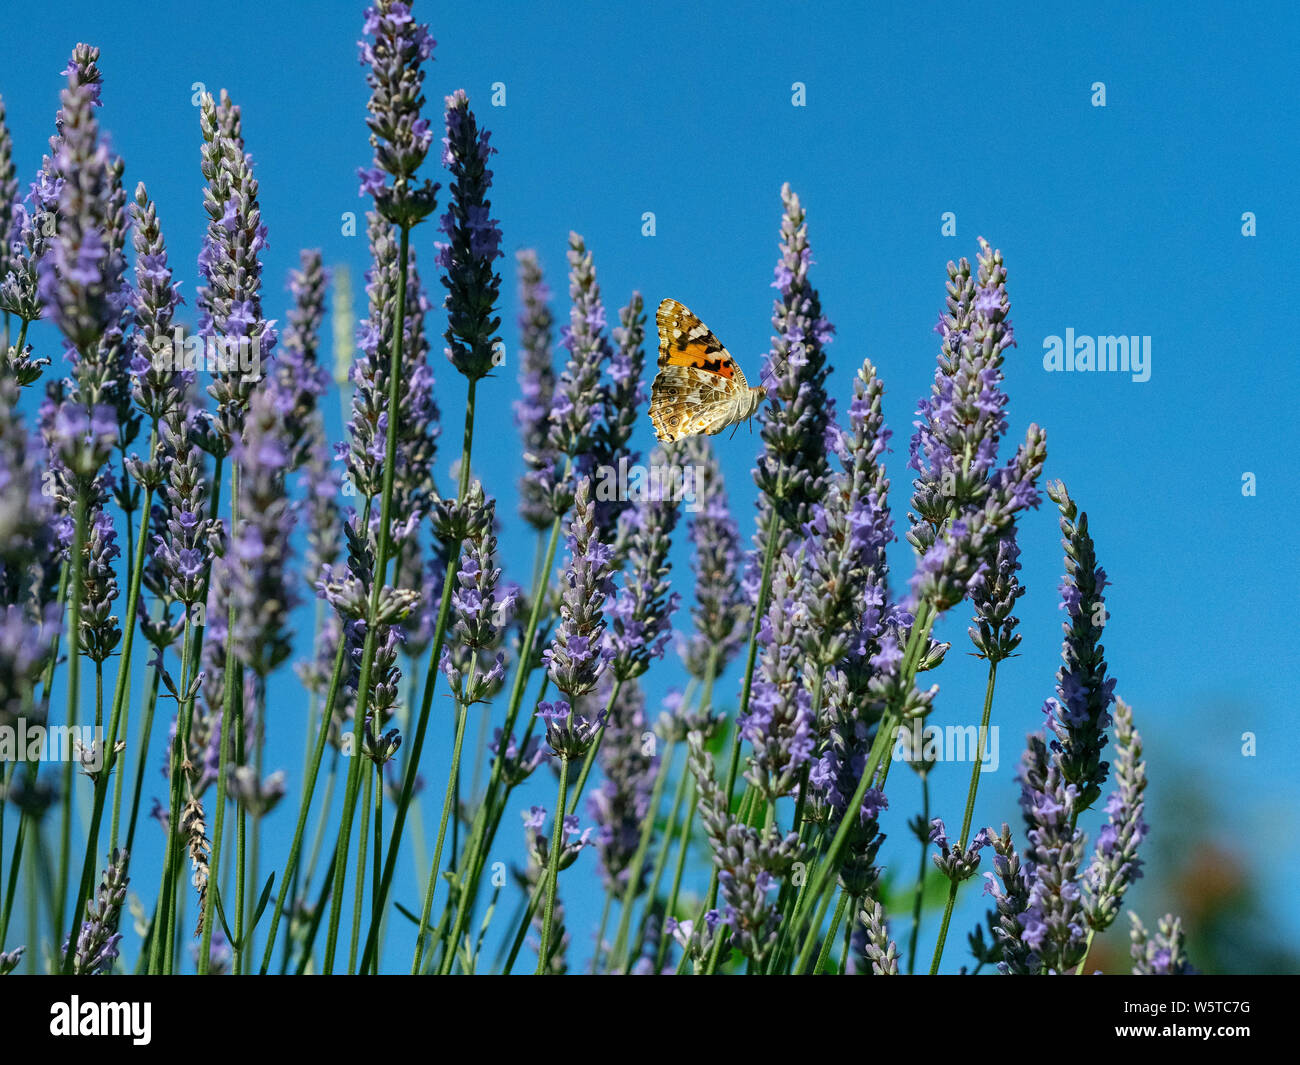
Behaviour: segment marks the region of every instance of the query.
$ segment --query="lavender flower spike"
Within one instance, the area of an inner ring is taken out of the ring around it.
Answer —
[[[230,567],[236,624],[234,638],[239,659],[263,679],[291,652],[292,640],[288,620],[297,598],[290,580],[290,536],[295,521],[285,489],[285,475],[290,463],[289,445],[284,438],[284,424],[295,397],[281,390],[275,377],[266,376],[254,392],[246,416],[235,440],[233,454],[240,466],[239,495],[239,523],[233,534],[232,548],[237,564]]]
[[[797,560],[782,554],[772,580],[770,605],[760,622],[758,641],[760,648],[758,665],[748,706],[738,719],[740,734],[753,746],[745,776],[767,799],[772,800],[794,792],[802,767],[810,761],[816,744],[811,691],[799,672],[804,657],[798,643],[803,612],[796,608]]]
[[[1030,869],[1028,906],[1020,916],[1025,941],[1037,953],[1048,970],[1063,973],[1073,969],[1083,960],[1086,950],[1086,924],[1078,883],[1084,843],[1083,833],[1074,827],[1079,808],[1077,787],[1064,781],[1057,758],[1050,756],[1041,734],[1030,737],[1021,772],[1022,800],[1029,844],[1024,856]]]
[[[720,675],[746,640],[745,622],[748,618],[748,604],[740,590],[739,573],[741,565],[738,528],[728,506],[725,485],[711,442],[707,436],[690,436],[681,441],[677,452],[684,466],[695,471],[695,513],[689,522],[689,535],[693,545],[692,566],[695,576],[695,603],[691,611],[695,631],[685,642],[682,656],[689,674],[701,680],[705,679],[711,656],[715,658],[715,676]]]
[[[114,169],[108,149],[100,140],[94,109],[98,106],[99,88],[97,81],[83,81],[75,56],[68,70],[68,86],[62,91],[62,136],[52,166],[62,182],[58,194],[58,229],[51,248],[39,265],[39,297],[81,361],[93,363],[102,337],[121,315],[123,296],[121,281],[126,262],[112,235]],[[106,401],[95,386],[105,387],[106,379],[92,382],[78,374],[83,403],[89,406]],[[97,58],[97,49],[90,49],[90,62]]]
[[[1108,618],[1103,591],[1108,582],[1104,570],[1098,565],[1086,513],[1081,515],[1061,481],[1048,484],[1048,494],[1060,509],[1066,572],[1061,588],[1061,606],[1068,615],[1062,652],[1063,664],[1057,671],[1057,697],[1049,700],[1043,709],[1055,738],[1050,747],[1058,754],[1062,777],[1078,789],[1078,810],[1088,809],[1099,797],[1109,766],[1099,756],[1107,741],[1105,731],[1111,721],[1109,709],[1114,699],[1115,678],[1107,678],[1104,648],[1099,641]]]
[[[299,268],[290,272],[288,286],[295,304],[288,314],[288,325],[277,355],[275,373],[285,412],[284,435],[290,450],[289,471],[297,470],[307,462],[323,431],[317,415],[317,402],[328,390],[329,376],[319,362],[320,333],[325,311],[324,302],[329,276],[324,268],[320,250],[305,250],[300,251]]]
[[[274,323],[264,318],[261,297],[262,272],[260,255],[267,245],[267,228],[263,225],[258,198],[259,187],[252,170],[252,158],[244,150],[240,110],[223,90],[219,103],[206,93],[200,101],[200,119],[204,141],[202,170],[208,182],[203,201],[209,220],[198,263],[205,283],[198,290],[199,334],[215,343],[220,340],[220,358],[214,382],[207,389],[217,403],[218,447],[228,448],[241,423],[256,381],[277,340]]]
[[[371,90],[367,122],[375,154],[372,167],[359,171],[361,195],[372,195],[378,212],[391,223],[411,227],[434,211],[438,186],[426,180],[418,184],[415,177],[433,142],[429,121],[420,114],[425,100],[422,93],[424,76],[423,63],[429,59],[436,44],[425,24],[414,22],[410,5],[399,0],[379,0],[365,11],[364,32],[374,40],[358,42],[360,63],[367,68],[366,81]],[[392,185],[387,184],[386,175],[395,179]]]
[[[126,899],[128,856],[127,852],[119,850],[114,852],[105,871],[95,900],[87,902],[85,919],[77,938],[72,970],[78,975],[89,975],[107,972],[118,955],[122,936],[117,930],[122,907]]]
[[[668,558],[671,535],[680,510],[674,492],[663,492],[669,498],[647,499],[637,504],[630,521],[633,528],[629,548],[629,568],[622,591],[616,598],[612,610],[612,625],[607,635],[612,669],[617,678],[626,681],[644,674],[652,660],[662,657],[671,633],[671,621],[681,597],[669,589],[668,574],[671,568]],[[661,469],[672,469],[663,450],[658,449],[652,459],[652,466]]]
[[[500,318],[492,316],[499,298],[501,276],[493,271],[493,262],[504,254],[499,250],[501,235],[497,220],[490,218],[491,204],[488,198],[493,173],[485,167],[494,149],[489,146],[490,132],[479,128],[464,91],[460,90],[446,98],[446,130],[444,162],[453,177],[451,204],[439,223],[449,243],[439,243],[437,263],[446,270],[441,280],[449,291],[445,302],[449,318],[446,355],[459,372],[473,382],[487,375],[497,365]]]
[[[554,477],[555,456],[548,444],[548,428],[556,381],[553,362],[553,316],[549,308],[550,290],[545,283],[536,252],[530,248],[516,252],[519,277],[519,302],[522,307],[518,322],[521,335],[521,354],[519,374],[520,397],[513,405],[515,423],[520,432],[523,454],[529,470],[520,480],[520,512],[529,524],[539,530],[548,528],[556,516],[550,507],[546,482],[547,476]]]
[[[1186,953],[1185,938],[1180,919],[1168,914],[1160,919],[1156,935],[1152,938],[1136,914],[1130,912],[1132,973],[1136,975],[1193,975],[1197,972],[1190,964]]]
[[[1000,834],[994,834],[991,828],[986,830],[994,853],[993,872],[985,872],[985,893],[994,896],[996,911],[989,915],[995,946],[1000,954],[998,969],[1004,974],[1028,975],[1038,973],[1041,961],[1035,950],[1034,942],[1039,940],[1039,925],[1028,916],[1029,905],[1029,876],[1022,866],[1012,839],[1010,826],[1004,823]]]
[[[605,333],[606,315],[591,255],[579,233],[570,233],[568,255],[571,299],[570,324],[563,330],[562,343],[570,357],[557,385],[550,417],[549,446],[558,454],[570,456],[576,460],[579,473],[591,473],[591,453],[596,428],[603,418],[603,392],[600,386],[602,367],[612,354]],[[558,513],[568,509],[568,501],[563,498],[563,486],[556,486],[553,492],[553,509]]]
[[[813,261],[807,235],[806,214],[797,196],[786,183],[781,190],[784,211],[781,228],[781,256],[772,286],[779,291],[772,320],[775,333],[764,376],[773,378],[769,388],[770,404],[759,413],[764,450],[757,459],[754,477],[761,493],[759,528],[767,529],[769,507],[777,508],[785,529],[781,542],[809,519],[811,505],[824,497],[829,468],[826,444],[827,428],[833,424],[833,407],[824,387],[830,370],[824,349],[832,340],[835,327],[822,315],[819,295],[807,277]]]
[[[601,645],[606,623],[603,613],[605,603],[614,590],[610,575],[611,549],[595,537],[590,481],[585,478],[579,482],[575,497],[575,510],[568,539],[570,559],[563,575],[559,622],[550,646],[542,654],[543,661],[555,686],[571,700],[593,690],[608,661],[609,651]]]
[[[1084,877],[1084,910],[1091,928],[1101,932],[1117,918],[1126,889],[1142,875],[1138,849],[1147,832],[1147,826],[1143,819],[1143,795],[1146,785],[1146,767],[1142,759],[1142,739],[1133,726],[1131,708],[1121,699],[1116,700],[1114,715],[1116,742],[1115,777],[1117,787],[1107,801],[1108,822],[1099,835],[1095,856]]]
[[[728,811],[725,797],[714,776],[712,757],[703,749],[703,738],[696,732],[689,735],[689,765],[699,790],[699,810],[712,848],[722,899],[726,905],[724,919],[731,926],[733,943],[748,957],[761,965],[774,946],[782,917],[776,906],[775,890],[801,855],[797,833],[783,834],[773,824],[761,831],[736,818]]]

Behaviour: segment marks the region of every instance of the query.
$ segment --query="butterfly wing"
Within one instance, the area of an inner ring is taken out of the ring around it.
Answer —
[[[736,420],[737,398],[749,391],[746,379],[730,354],[708,327],[684,305],[672,299],[664,299],[656,312],[659,337],[658,372],[652,386],[650,416],[659,441],[670,442],[685,436],[716,433]]]

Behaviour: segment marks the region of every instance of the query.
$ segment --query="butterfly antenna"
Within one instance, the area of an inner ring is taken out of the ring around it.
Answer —
[[[778,368],[770,365],[764,369],[760,382],[762,387],[769,378],[775,380],[776,373],[784,373],[788,363],[783,361]]]

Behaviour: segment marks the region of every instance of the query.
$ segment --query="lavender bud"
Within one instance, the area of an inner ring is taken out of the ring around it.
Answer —
[[[1107,800],[1108,822],[1099,835],[1095,854],[1084,878],[1084,909],[1090,926],[1098,931],[1106,929],[1118,916],[1124,893],[1142,874],[1138,849],[1149,828],[1143,820],[1143,795],[1146,785],[1146,768],[1142,758],[1142,739],[1133,725],[1131,708],[1122,700],[1116,699],[1114,715],[1116,747],[1114,771],[1116,787]]]
[[[365,11],[364,33],[374,40],[358,42],[360,63],[366,67],[366,82],[371,90],[367,121],[375,154],[371,168],[359,171],[361,195],[371,195],[380,214],[393,224],[413,226],[435,210],[438,186],[426,180],[417,184],[415,175],[432,145],[432,132],[428,120],[422,117],[424,64],[436,45],[425,24],[414,22],[409,5],[401,0],[379,0]],[[387,185],[385,175],[395,178],[393,185]]]
[[[490,132],[479,129],[463,89],[446,98],[446,130],[444,162],[453,176],[451,205],[440,221],[440,229],[448,238],[448,243],[438,243],[438,263],[445,271],[442,281],[449,291],[445,303],[449,318],[446,355],[459,372],[472,381],[485,377],[495,367],[500,319],[492,315],[499,299],[500,275],[493,272],[493,262],[503,254],[499,249],[501,234],[497,220],[490,218],[491,204],[488,197],[493,173],[485,167],[494,149],[489,146]]]

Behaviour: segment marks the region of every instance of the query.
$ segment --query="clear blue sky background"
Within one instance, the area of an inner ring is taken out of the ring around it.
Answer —
[[[931,384],[946,261],[975,254],[979,234],[1005,251],[1018,345],[1006,362],[1013,437],[1033,420],[1048,428],[1049,476],[1063,478],[1090,517],[1100,557],[1113,582],[1106,642],[1111,669],[1147,738],[1152,831],[1159,837],[1175,779],[1196,789],[1210,816],[1202,837],[1225,837],[1262,880],[1281,938],[1300,940],[1293,896],[1297,797],[1294,618],[1297,371],[1283,308],[1297,241],[1295,124],[1297,17],[1280,3],[1216,12],[1211,4],[1091,4],[1085,13],[1026,4],[872,5],[794,2],[737,9],[721,4],[416,5],[439,42],[425,85],[435,123],[443,95],[463,86],[497,149],[493,205],[505,235],[504,338],[515,353],[513,249],[536,246],[560,296],[568,231],[587,237],[611,312],[639,288],[651,308],[669,294],[700,313],[750,372],[768,347],[782,182],[789,181],[806,204],[822,305],[837,327],[831,384],[844,409],[857,365],[870,356],[886,382],[896,520],[906,524],[906,442],[916,401]],[[36,14],[7,3],[8,59],[0,80],[24,181],[40,166],[70,48],[81,39],[103,48],[103,123],[126,162],[128,183],[147,182],[187,296],[192,299],[203,222],[194,82],[229,91],[242,110],[271,242],[265,259],[267,311],[284,318],[286,273],[306,246],[351,269],[361,306],[365,237],[341,235],[340,215],[362,209],[354,170],[368,161],[357,3],[227,3],[220,14],[183,6],[53,2]],[[1018,822],[1013,765],[1051,687],[1059,653],[1060,541],[1050,503],[1024,521],[1023,653],[1000,674],[1001,771],[985,777],[975,823]],[[1044,373],[1042,339],[1072,327],[1079,335],[1138,334],[1152,337],[1152,378]],[[517,390],[510,370],[483,388],[475,467],[508,516],[521,459],[508,412]],[[287,848],[298,795],[304,708],[287,681],[272,689],[270,763],[290,771],[290,799],[268,823],[268,864]],[[954,643],[934,721],[976,721],[984,673],[966,653],[964,610],[944,630]],[[590,856],[564,877],[576,958],[587,957],[599,895]],[[889,865],[910,876],[917,854],[904,826],[919,801],[914,778],[901,770],[891,778]],[[745,536],[753,532],[751,463],[758,441],[743,432],[718,446]],[[458,436],[464,383],[435,352],[447,440]],[[935,811],[959,823],[965,766],[937,773]],[[513,576],[524,581],[533,541],[511,520],[502,543]],[[947,956],[954,965],[983,903],[969,890]],[[434,820],[447,752],[430,750],[425,822]],[[152,898],[157,854],[142,854],[139,887]],[[396,897],[412,906],[415,885],[406,858]],[[672,667],[651,672],[651,705],[665,691]],[[416,250],[431,263],[434,226],[417,231]],[[1138,891],[1132,898],[1150,922],[1162,902]],[[512,813],[501,833],[513,853],[521,839]],[[505,82],[507,107],[488,106],[493,82]],[[1242,732],[1258,735],[1257,756],[1241,756]],[[805,83],[807,107],[791,106],[792,82]],[[941,215],[956,213],[956,238],[941,236]],[[1245,211],[1257,215],[1258,236],[1241,235]],[[656,213],[657,235],[641,236],[644,211]],[[1259,479],[1255,498],[1241,495],[1245,471]],[[1106,107],[1090,105],[1096,81],[1106,83]],[[653,435],[643,419],[637,442],[647,451]],[[405,944],[385,961],[405,968]],[[444,484],[452,447],[438,461]]]

